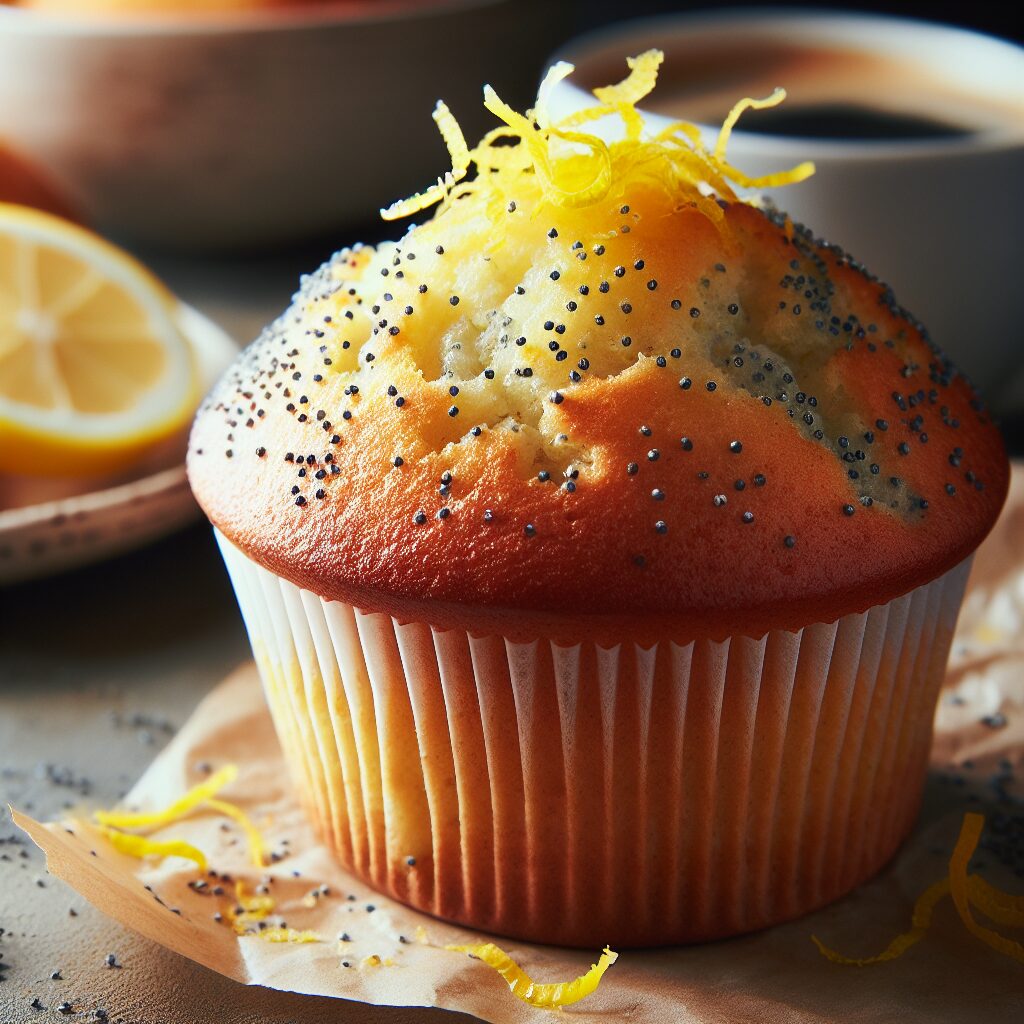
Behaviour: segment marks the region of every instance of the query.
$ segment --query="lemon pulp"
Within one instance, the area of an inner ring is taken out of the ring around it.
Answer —
[[[0,203],[0,472],[79,477],[124,470],[154,446],[186,426],[197,397],[197,379],[191,350],[178,325],[176,300],[139,262],[94,234],[54,216],[24,207]]]

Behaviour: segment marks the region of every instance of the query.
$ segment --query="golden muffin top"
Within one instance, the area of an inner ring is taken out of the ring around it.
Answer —
[[[545,111],[546,92],[566,66],[548,75],[534,110],[519,116],[488,90],[485,103],[504,122],[471,152],[443,104],[434,115],[452,154],[453,169],[430,190],[384,213],[398,216],[440,202],[440,212],[395,243],[345,249],[303,283],[290,309],[240,357],[203,406],[192,432],[188,470],[196,496],[214,524],[255,561],[320,596],[434,622],[523,635],[721,636],[803,626],[881,603],[940,575],[971,552],[991,526],[1006,495],[1008,465],[999,435],[968,385],[882,285],[839,249],[821,242],[782,214],[741,201],[733,186],[761,187],[799,178],[811,169],[751,181],[725,162],[725,144],[740,104],[713,150],[685,123],[649,138],[634,104],[653,86],[660,54],[638,57],[624,83],[597,92],[598,106],[552,125]],[[609,115],[622,118],[625,137],[611,144],[581,129]]]

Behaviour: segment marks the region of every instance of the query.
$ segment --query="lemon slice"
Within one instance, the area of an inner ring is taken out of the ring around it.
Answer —
[[[153,275],[125,252],[86,230],[54,216],[30,208],[0,203],[0,472],[77,477],[121,471],[186,426],[197,400],[197,376],[191,349],[178,324],[178,302]]]

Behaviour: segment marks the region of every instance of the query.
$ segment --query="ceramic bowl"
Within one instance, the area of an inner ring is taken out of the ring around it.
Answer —
[[[329,234],[344,223],[372,221],[378,208],[427,186],[450,166],[430,115],[436,100],[443,97],[474,138],[490,117],[482,108],[481,87],[486,80],[518,97],[532,94],[543,59],[553,44],[552,29],[566,18],[565,6],[524,0],[380,0],[373,3],[331,3],[231,14],[58,16],[0,5],[0,140],[45,171],[86,221],[117,238],[142,245],[184,248],[239,248]],[[515,54],[515,60],[494,59],[500,53]]]

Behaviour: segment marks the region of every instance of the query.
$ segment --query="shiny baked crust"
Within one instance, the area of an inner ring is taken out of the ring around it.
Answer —
[[[316,595],[443,626],[560,637],[714,637],[798,628],[879,604],[937,577],[971,553],[993,524],[1006,494],[1008,466],[1000,436],[967,382],[925,339],[920,328],[857,263],[779,214],[732,202],[720,224],[656,186],[638,186],[586,209],[534,211],[511,202],[500,211],[448,209],[393,244],[344,250],[303,284],[291,308],[238,359],[200,410],[190,442],[189,475],[198,500],[213,523],[252,559]]]

